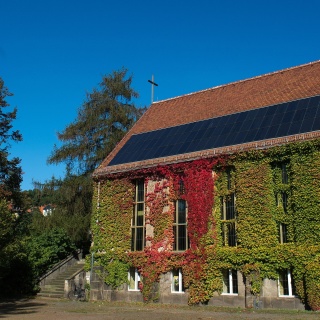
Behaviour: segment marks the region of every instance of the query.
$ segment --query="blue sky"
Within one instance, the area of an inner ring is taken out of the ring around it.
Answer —
[[[86,93],[97,87],[103,75],[125,67],[134,76],[133,87],[141,94],[136,103],[138,107],[150,105],[151,87],[147,80],[153,75],[159,86],[155,88],[154,100],[161,100],[231,82],[314,61],[320,59],[319,22],[320,0],[219,0],[164,0],[160,1],[134,0],[0,0],[1,31],[0,52],[0,76],[14,96],[7,99],[11,106],[18,108],[18,118],[13,124],[23,135],[24,141],[11,146],[11,156],[21,157],[24,174],[22,190],[33,189],[32,180],[43,182],[53,177],[64,177],[64,166],[47,165],[46,161],[53,149],[54,144],[59,144],[56,134],[76,119],[78,109],[86,98]]]

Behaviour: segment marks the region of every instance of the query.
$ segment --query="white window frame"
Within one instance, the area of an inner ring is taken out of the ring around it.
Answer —
[[[236,270],[229,269],[227,270],[228,272],[228,278],[229,282],[230,292],[227,292],[223,291],[222,294],[223,295],[238,295],[238,293],[234,293],[233,290],[233,280],[232,271],[233,271],[237,272],[237,280],[238,282],[238,272]],[[223,290],[225,290],[226,287],[227,289],[228,291],[228,287],[225,285],[224,280],[224,276],[223,279]],[[238,283],[237,282],[237,287],[238,287]],[[239,291],[239,288],[238,289]]]
[[[278,293],[279,297],[294,297],[292,283],[292,277],[290,269],[288,269],[287,271],[286,269],[288,281],[288,293],[287,295],[283,294],[281,294],[281,287],[280,276],[279,274],[278,283]]]
[[[128,272],[128,291],[139,291],[139,284],[141,280],[140,279],[140,275],[137,269],[131,267]],[[131,278],[131,271],[133,271],[134,269],[134,288],[130,288]]]
[[[180,268],[172,270],[171,275],[171,293],[184,293],[183,283],[183,279],[182,270],[183,269]],[[178,290],[176,290],[175,286],[176,280],[178,285]],[[178,271],[178,275],[174,275],[175,270],[176,271]]]

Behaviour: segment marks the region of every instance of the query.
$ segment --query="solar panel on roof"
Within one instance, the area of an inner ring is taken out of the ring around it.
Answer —
[[[109,166],[145,160],[182,154],[192,152],[205,150],[262,140],[275,138],[318,130],[320,130],[320,96],[316,96],[299,100],[242,112],[238,113],[177,126],[134,135],[133,134],[112,160]]]
[[[312,128],[312,131],[315,131],[320,130],[320,117],[316,117],[314,120]]]

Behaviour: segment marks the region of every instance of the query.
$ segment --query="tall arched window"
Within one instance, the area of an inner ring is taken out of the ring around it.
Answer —
[[[131,246],[131,251],[143,251],[145,244],[145,189],[144,180],[136,180],[135,185],[135,192],[134,205],[133,216],[131,226],[132,237]]]
[[[173,226],[174,241],[173,246],[173,250],[176,251],[182,251],[186,250],[189,246],[188,238],[187,223],[187,204],[185,200],[178,199],[175,203],[174,221]]]

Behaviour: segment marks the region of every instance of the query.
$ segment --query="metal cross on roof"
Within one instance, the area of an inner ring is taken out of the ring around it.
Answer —
[[[154,75],[152,75],[152,80],[148,80],[149,83],[151,83],[151,104],[153,103],[154,99],[154,86],[158,86],[158,84],[154,82]]]

